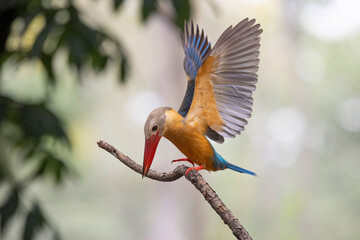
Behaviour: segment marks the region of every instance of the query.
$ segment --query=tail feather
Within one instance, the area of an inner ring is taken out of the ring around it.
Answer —
[[[248,174],[250,175],[257,176],[257,174],[253,172],[237,166],[232,164],[228,162],[219,154],[214,150],[214,155],[215,153],[214,160],[215,160],[214,164],[217,168],[218,169],[223,169],[228,168],[235,171],[242,173]]]
[[[250,175],[257,176],[257,174],[253,172],[240,167],[227,162],[228,164],[228,166],[227,167],[232,170],[242,173],[248,174]]]

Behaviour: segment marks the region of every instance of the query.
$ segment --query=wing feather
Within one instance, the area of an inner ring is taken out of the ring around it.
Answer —
[[[211,51],[211,44],[208,40],[204,33],[202,28],[201,33],[198,24],[195,29],[193,21],[191,20],[190,29],[185,21],[185,37],[181,33],[182,44],[184,48],[185,53],[184,64],[184,69],[187,75],[190,80],[195,80],[197,74],[199,69]]]
[[[185,28],[184,30],[185,36],[180,33],[181,37],[181,41],[185,52],[184,65],[184,69],[188,77],[187,89],[181,105],[178,111],[179,114],[184,117],[187,115],[193,99],[195,85],[195,81],[198,71],[208,56],[211,51],[211,44],[208,40],[202,28],[200,32],[199,25],[196,25],[196,31],[192,21],[191,20],[190,30],[185,20]],[[209,138],[219,143],[223,143],[225,138],[209,127],[208,126],[206,134]]]
[[[195,29],[193,21],[191,21],[190,30],[188,25],[185,20],[185,27],[184,31],[185,35],[180,32],[181,40],[185,54],[183,65],[184,65],[184,69],[188,77],[187,89],[181,105],[178,111],[179,114],[184,117],[186,116],[188,112],[192,102],[194,93],[195,80],[199,69],[208,56],[211,50],[211,43],[208,42],[207,35],[206,37],[202,28],[201,33],[198,24]]]
[[[246,18],[237,24],[234,28],[231,26],[224,31],[209,54],[207,58],[198,71],[195,83],[195,88],[194,97],[186,120],[190,122],[197,121],[202,123],[224,137],[234,137],[242,132],[247,124],[247,120],[251,117],[253,101],[252,94],[255,89],[258,78],[257,74],[259,62],[260,35],[262,31],[259,24],[255,24],[255,19],[250,20]]]

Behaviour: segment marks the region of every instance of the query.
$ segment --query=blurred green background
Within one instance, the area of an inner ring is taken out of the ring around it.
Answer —
[[[142,177],[121,164],[111,155],[97,147],[96,142],[102,138],[141,164],[144,144],[143,125],[149,113],[156,107],[165,106],[179,107],[186,88],[186,77],[182,67],[183,53],[179,35],[184,19],[192,19],[202,27],[213,45],[225,29],[246,17],[256,18],[264,30],[261,41],[259,81],[254,96],[254,111],[245,132],[235,139],[229,139],[222,145],[213,145],[228,161],[256,172],[260,179],[226,170],[214,173],[202,172],[204,177],[238,218],[254,239],[360,239],[360,47],[360,26],[359,3],[354,0],[303,1],[277,0],[205,0],[201,1],[155,0],[134,1],[70,0],[18,0],[0,2],[0,188],[1,240],[34,239],[232,239],[233,235],[193,186],[184,179],[171,183],[159,183]],[[169,161],[182,157],[181,153],[164,138],[159,145],[152,168],[161,171],[169,171],[175,167]]]

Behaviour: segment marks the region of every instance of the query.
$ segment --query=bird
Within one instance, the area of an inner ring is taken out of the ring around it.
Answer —
[[[170,107],[161,107],[154,110],[150,113],[144,125],[145,143],[142,177],[146,176],[151,166],[160,139],[164,137],[174,144],[186,157],[171,161],[175,162],[188,161],[194,166],[187,168],[185,175],[192,170],[198,171],[204,169],[210,171],[229,169],[242,173],[257,176],[254,172],[250,171],[226,161],[213,147],[210,140],[222,144],[226,138],[233,138],[244,131],[247,120],[251,117],[253,101],[252,95],[255,89],[258,79],[260,36],[263,31],[254,19],[245,18],[233,27],[229,26],[220,36],[213,48],[203,30],[199,31],[199,25],[195,27],[193,21],[189,24],[185,21],[184,28],[184,34],[180,33],[181,40],[185,55],[183,65],[187,78],[187,88],[181,105],[178,111]]]

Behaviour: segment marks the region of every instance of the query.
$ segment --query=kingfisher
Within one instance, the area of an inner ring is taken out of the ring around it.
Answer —
[[[215,171],[229,169],[239,172],[256,176],[254,172],[245,169],[228,162],[219,154],[215,150],[209,140],[212,140],[220,144],[224,142],[224,137],[233,138],[244,130],[247,120],[251,117],[253,101],[252,94],[255,90],[258,79],[257,73],[259,61],[260,35],[262,31],[259,24],[255,24],[256,20],[246,18],[233,27],[229,26],[219,38],[213,48],[203,30],[199,31],[199,26],[194,27],[193,21],[188,25],[185,20],[184,34],[180,33],[182,45],[185,53],[183,64],[187,77],[187,89],[181,105],[178,111],[170,107],[161,107],[152,111],[148,117],[144,126],[145,142],[142,177],[146,175],[153,161],[156,150],[161,137],[166,137],[187,157],[171,161],[176,162],[185,161],[189,162],[194,166],[187,169],[186,174],[191,170],[202,170]]]

